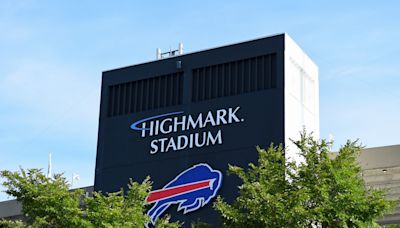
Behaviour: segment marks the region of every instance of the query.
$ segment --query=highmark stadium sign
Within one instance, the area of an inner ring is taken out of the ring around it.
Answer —
[[[237,106],[238,107],[231,108],[219,109],[215,111],[209,111],[206,113],[200,113],[195,116],[191,115],[187,115],[182,111],[167,113],[142,119],[133,123],[130,127],[132,129],[141,132],[141,138],[151,137],[154,138],[150,143],[149,148],[150,148],[149,153],[152,154],[195,148],[200,148],[214,145],[223,144],[223,133],[221,129],[213,130],[201,131],[201,129],[244,122],[244,118],[239,118],[238,113],[241,107]],[[179,133],[182,132],[181,135],[169,137],[163,137],[166,135],[173,133]],[[200,130],[193,133],[193,130]]]

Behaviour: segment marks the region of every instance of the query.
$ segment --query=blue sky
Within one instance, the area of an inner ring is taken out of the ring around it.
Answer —
[[[400,126],[400,28],[400,3],[396,1],[294,1],[290,0],[274,1],[147,1],[143,3],[128,1],[18,1],[2,0],[0,7],[0,169],[16,169],[20,166],[26,168],[33,167],[46,169],[48,152],[53,154],[53,171],[64,172],[67,177],[79,172],[81,179],[74,187],[93,185],[96,151],[101,71],[155,59],[155,49],[159,47],[165,50],[176,46],[181,40],[185,45],[185,53],[283,32],[287,32],[320,67],[320,112],[321,136],[327,138],[330,132],[338,145],[343,144],[346,139],[359,139],[369,147],[400,144],[399,130]]]

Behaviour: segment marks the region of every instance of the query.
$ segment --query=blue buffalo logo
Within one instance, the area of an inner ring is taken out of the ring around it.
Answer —
[[[146,213],[150,216],[152,224],[154,225],[156,221],[171,204],[178,204],[178,211],[183,210],[183,214],[189,213],[198,209],[209,203],[211,199],[215,197],[221,185],[222,179],[222,175],[220,171],[212,169],[208,164],[200,163],[184,171],[161,189],[152,191],[149,194],[146,199],[147,204],[155,203],[153,207]]]

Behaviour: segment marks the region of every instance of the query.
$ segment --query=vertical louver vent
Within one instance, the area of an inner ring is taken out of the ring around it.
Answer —
[[[144,111],[154,109],[182,104],[183,88],[183,72],[171,74],[125,83],[109,86],[108,107],[108,115],[109,117]]]
[[[273,88],[276,88],[277,78],[276,54],[270,54],[226,63],[193,69],[192,98],[193,102],[201,101],[226,96],[230,96],[262,90]]]

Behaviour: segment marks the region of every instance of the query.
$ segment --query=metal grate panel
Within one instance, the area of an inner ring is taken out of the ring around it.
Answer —
[[[175,73],[151,78],[109,86],[108,91],[108,116],[111,117],[160,108],[182,104],[183,90],[183,72]]]
[[[270,55],[265,55],[241,60],[193,69],[192,96],[192,102],[202,101],[221,97],[230,96],[257,91],[274,88],[277,86],[277,67],[276,54],[268,54]]]

